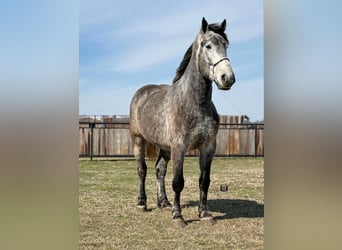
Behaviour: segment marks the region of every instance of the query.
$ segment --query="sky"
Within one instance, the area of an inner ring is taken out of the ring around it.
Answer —
[[[257,0],[240,1],[236,0],[222,0],[204,1],[198,0],[178,1],[171,1],[143,0],[139,1],[121,0],[101,0],[97,1],[80,0],[79,34],[79,115],[128,115],[130,101],[136,90],[147,84],[170,84],[187,48],[191,45],[200,29],[202,16],[210,23],[217,23],[227,19],[227,26],[226,33],[230,42],[227,52],[237,81],[229,91],[218,90],[213,82],[213,101],[219,114],[224,115],[247,115],[251,121],[259,121],[264,119],[264,30],[263,1]]]

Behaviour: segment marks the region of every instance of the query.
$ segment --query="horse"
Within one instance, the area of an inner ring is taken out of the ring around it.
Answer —
[[[134,155],[138,165],[137,169],[140,182],[137,208],[147,211],[147,197],[145,191],[145,180],[147,172],[147,167],[145,159],[147,146],[152,145],[158,149],[159,153],[155,166],[157,181],[157,204],[159,208],[171,209],[172,215],[172,221],[178,222],[182,227],[187,224],[181,213],[180,196],[184,187],[183,164],[187,150],[199,149],[199,159],[200,175],[199,179],[200,201],[198,209],[199,220],[211,220],[214,224],[215,220],[208,210],[207,196],[210,183],[210,173],[212,160],[216,149],[216,137],[219,125],[219,116],[212,101],[212,84],[214,80],[219,90],[229,90],[235,82],[235,76],[231,67],[230,61],[227,56],[227,50],[229,42],[225,33],[226,27],[226,18],[221,23],[209,24],[203,16],[199,33],[194,41],[185,54],[183,59],[176,71],[176,75],[171,85],[147,85],[140,88],[133,96],[130,106],[130,133],[134,150]],[[165,179],[168,163],[171,159],[173,169],[172,188],[174,192],[174,201],[172,206],[167,197],[165,190]]]

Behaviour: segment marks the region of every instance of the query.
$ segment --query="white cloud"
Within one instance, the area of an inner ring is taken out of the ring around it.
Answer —
[[[91,0],[80,0],[80,33],[82,34],[87,33],[91,30],[91,33],[96,32],[96,29],[101,28],[101,31],[103,28],[108,29],[112,25],[119,23],[121,20],[121,23],[125,21],[125,17],[128,13],[132,13],[132,10],[139,7],[140,1],[136,1],[116,0],[101,0],[97,1]]]
[[[83,39],[90,39],[97,42],[100,46],[108,47],[110,52],[105,55],[106,59],[100,59],[112,64],[107,67],[113,70],[134,71],[138,71],[150,66],[163,62],[177,58],[182,54],[194,39],[200,27],[202,16],[205,16],[209,22],[219,22],[226,18],[228,22],[228,30],[227,32],[232,44],[242,42],[253,38],[263,33],[263,29],[262,4],[260,10],[260,2],[253,0],[248,4],[237,1],[218,1],[214,4],[206,1],[193,3],[187,3],[181,8],[164,8],[165,3],[161,2],[155,3],[154,8],[146,8],[144,12],[138,11],[131,13],[132,11],[137,10],[139,6],[134,6],[128,1],[115,2],[109,1],[93,2],[95,1],[84,1],[81,5],[81,16],[80,20],[81,34],[81,40],[83,32]],[[115,49],[119,41],[125,41],[125,44],[120,44],[120,49]],[[139,2],[139,4],[149,6],[146,2]],[[163,11],[161,14],[156,10]],[[151,14],[150,11],[157,11]],[[120,6],[119,10],[116,6]]]
[[[146,68],[153,65],[159,64],[172,59],[179,58],[184,54],[188,46],[184,46],[182,39],[177,39],[169,40],[165,39],[167,40],[152,42],[142,47],[136,47],[129,50],[119,57],[121,58],[116,60],[112,63],[116,65],[110,68],[110,69],[114,71],[122,72],[133,71],[138,71]],[[162,45],[159,44],[162,43]]]

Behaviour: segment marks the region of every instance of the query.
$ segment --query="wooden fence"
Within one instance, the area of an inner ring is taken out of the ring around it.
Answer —
[[[129,119],[126,117],[111,117],[109,118],[103,117],[100,119],[84,119],[80,118],[79,125],[80,144],[79,145],[79,157],[108,157],[133,157],[133,149],[129,131]],[[255,157],[264,156],[264,124],[244,123],[243,116],[221,116],[221,121],[217,137],[217,141],[216,156],[243,157]],[[198,155],[198,151],[188,151],[188,156],[193,156]]]

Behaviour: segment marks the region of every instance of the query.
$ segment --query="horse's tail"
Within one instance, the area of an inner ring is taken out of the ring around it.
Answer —
[[[159,147],[156,146],[150,143],[147,143],[146,150],[146,156],[151,160],[157,160],[157,158],[159,154]]]

